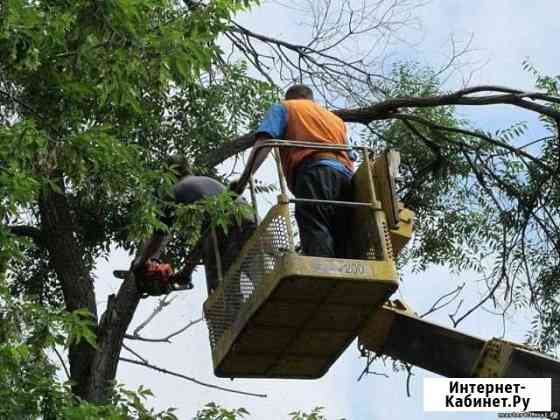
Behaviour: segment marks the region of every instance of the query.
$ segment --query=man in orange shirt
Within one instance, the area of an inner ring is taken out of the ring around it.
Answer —
[[[237,184],[246,185],[251,173],[258,169],[270,151],[270,148],[256,149],[260,142],[271,138],[341,145],[347,145],[345,123],[337,116],[314,102],[312,89],[304,85],[294,85],[286,92],[284,101],[271,107],[257,130],[255,146],[252,151],[245,169]],[[280,148],[280,155],[284,173],[287,179],[289,188],[296,198],[351,201],[351,181],[353,166],[346,151],[329,151],[306,148]],[[300,234],[302,250],[305,255],[328,257],[345,257],[345,234],[347,230],[348,214],[345,207],[323,204],[312,204],[296,203],[296,218]]]

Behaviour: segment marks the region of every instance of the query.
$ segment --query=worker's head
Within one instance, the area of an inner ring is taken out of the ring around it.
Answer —
[[[172,169],[176,174],[179,179],[187,176],[194,175],[187,160],[184,155],[180,154],[174,154],[169,157],[167,163]]]
[[[302,84],[295,84],[288,89],[285,94],[285,100],[290,100],[303,99],[312,100],[314,99],[313,95],[313,91],[307,86]]]

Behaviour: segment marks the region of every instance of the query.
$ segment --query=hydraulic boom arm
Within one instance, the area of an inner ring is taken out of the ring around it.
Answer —
[[[501,377],[524,378],[552,378],[552,411],[560,411],[560,361],[551,358],[514,343],[496,339],[487,341],[425,320],[417,316],[407,307],[399,301],[387,303],[380,308],[359,336],[359,343],[361,347],[417,366],[446,377]]]

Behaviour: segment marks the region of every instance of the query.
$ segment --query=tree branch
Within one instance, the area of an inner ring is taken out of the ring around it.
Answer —
[[[121,357],[119,360],[129,363],[134,364],[148,368],[159,372],[165,374],[181,378],[188,381],[195,383],[202,386],[223,391],[238,394],[262,398],[266,398],[268,396],[265,394],[261,394],[246,392],[230,388],[223,387],[203,382],[196,379],[179,373],[173,372],[168,370],[149,363]]]
[[[421,108],[460,105],[473,106],[507,104],[536,112],[560,121],[560,113],[553,108],[524,100],[526,99],[547,101],[553,103],[560,103],[560,98],[542,93],[536,92],[524,92],[514,89],[497,86],[477,86],[443,95],[419,97],[403,97],[384,100],[367,107],[348,109],[332,110],[335,114],[348,123],[360,123],[366,125],[373,121],[397,118],[418,122],[437,130],[443,130],[476,137],[489,143],[531,160],[545,170],[551,169],[538,159],[523,150],[487,136],[481,133],[462,129],[441,126],[432,122],[413,115],[397,112],[402,108]],[[253,145],[255,140],[254,133],[249,133],[243,136],[225,142],[206,159],[197,163],[209,167],[214,167],[232,156],[245,150]],[[499,92],[495,95],[477,96],[472,97],[467,95],[480,92]],[[291,46],[297,49],[303,46]]]
[[[196,162],[196,166],[202,166],[212,168],[218,165],[229,158],[253,146],[255,139],[254,133],[249,133],[239,137],[225,142],[216,150],[211,153],[206,159]]]
[[[272,44],[291,51],[304,59],[309,59],[310,61],[313,55],[327,59],[332,62],[348,68],[368,77],[368,78],[375,77],[385,80],[393,81],[393,80],[381,74],[372,74],[357,66],[338,57],[332,55],[325,52],[327,49],[316,50],[308,45],[295,44],[254,32],[234,22],[234,25],[230,28],[230,32],[239,33],[247,37],[256,39],[267,44]]]
[[[508,88],[493,86],[478,86],[464,90],[460,90],[450,94],[420,97],[401,97],[384,100],[368,107],[353,109],[345,109],[336,111],[337,115],[347,122],[354,122],[366,124],[375,120],[387,119],[400,108],[420,108],[457,105],[474,106],[507,104],[526,109],[548,116],[554,119],[560,119],[560,113],[553,108],[525,101],[522,99],[539,99],[557,103],[560,98],[536,92],[523,92],[512,89],[509,90],[520,93],[511,93],[470,97],[469,94],[482,91],[501,92]]]
[[[6,226],[10,233],[16,236],[27,237],[33,240],[38,245],[43,242],[43,236],[41,230],[37,227],[25,225],[14,225],[10,226]]]
[[[109,296],[107,307],[99,323],[97,339],[98,350],[92,363],[91,378],[89,382],[88,397],[89,401],[101,402],[107,400],[109,389],[108,384],[114,380],[125,333],[132,319],[140,300],[140,298],[133,275],[130,275],[122,284],[117,294]]]
[[[97,310],[93,280],[84,250],[77,238],[78,227],[74,219],[70,203],[64,190],[65,186],[62,177],[52,178],[52,181],[58,184],[60,191],[54,191],[51,186],[46,186],[41,193],[39,199],[39,212],[45,238],[50,238],[45,242],[49,255],[49,260],[56,273],[62,287],[66,309],[70,312],[80,309],[86,309],[91,313],[93,323],[97,327]],[[87,391],[91,365],[97,351],[83,339],[81,342],[70,346],[69,353],[70,371],[73,383],[73,393],[82,398],[87,398]]]
[[[131,348],[127,346],[127,345],[123,343],[122,345],[124,349],[125,349],[135,356],[141,361],[145,363],[148,363],[148,360],[143,357],[138,353]]]
[[[124,338],[132,340],[148,342],[157,343],[165,342],[166,343],[171,343],[171,338],[177,336],[185,331],[191,327],[203,321],[202,317],[192,321],[191,321],[186,325],[178,330],[162,338],[149,338],[143,337],[137,334],[136,331],[131,335],[129,334],[125,334]]]
[[[137,337],[140,331],[146,327],[164,308],[172,303],[176,296],[169,298],[169,295],[165,295],[164,297],[160,299],[158,305],[146,320],[140,324],[133,332],[133,336]]]
[[[68,380],[70,380],[72,379],[70,373],[66,364],[62,356],[58,350],[57,351],[56,347],[53,347],[53,349],[64,370]]]
[[[393,118],[416,121],[433,129],[445,131],[475,137],[485,141],[493,145],[507,150],[519,156],[524,157],[530,160],[546,171],[551,171],[551,168],[540,160],[521,149],[511,146],[508,144],[492,138],[483,134],[483,133],[451,127],[442,126],[425,119],[413,115],[397,113],[393,114]]]
[[[430,309],[425,312],[418,317],[423,318],[430,314],[435,312],[449,305],[458,298],[466,283],[463,283],[455,289],[439,297],[433,304]],[[450,298],[444,303],[440,304],[445,298]]]

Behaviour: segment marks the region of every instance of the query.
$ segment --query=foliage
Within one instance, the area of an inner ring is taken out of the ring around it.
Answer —
[[[197,173],[215,174],[215,168],[208,166],[208,157],[226,140],[252,128],[261,110],[272,100],[270,85],[249,78],[245,64],[226,64],[215,41],[233,13],[249,5],[248,1],[232,0],[212,2],[203,7],[186,7],[180,2],[165,0],[90,2],[33,2],[10,0],[5,7],[3,24],[0,29],[0,86],[1,128],[0,217],[6,224],[42,227],[38,204],[43,190],[50,189],[64,193],[74,215],[78,240],[89,270],[93,270],[96,258],[108,255],[111,245],[132,246],[131,241],[146,237],[154,229],[166,229],[159,220],[165,203],[161,192],[170,189],[177,177],[166,160],[173,153],[182,153]],[[32,294],[45,303],[61,303],[60,286],[42,242],[25,247],[20,265],[10,273],[14,292]],[[5,229],[0,234],[3,245],[20,243],[22,239],[9,236]]]
[[[202,410],[198,411],[196,415],[192,420],[238,420],[246,417],[250,413],[243,408],[233,409],[232,410],[221,407],[214,403],[208,403]]]
[[[253,217],[253,209],[243,200],[238,199],[237,195],[229,191],[225,191],[218,195],[204,198],[191,205],[179,205],[177,211],[178,219],[177,224],[178,230],[185,230],[189,232],[189,239],[193,245],[199,240],[203,232],[202,229],[215,227],[227,233],[233,222],[240,223],[244,219],[249,219]]]
[[[232,15],[254,3],[247,0],[221,0],[202,3],[171,0],[43,1],[9,0],[2,3],[0,18],[0,250],[0,274],[11,294],[33,304],[44,305],[58,315],[60,308],[88,308],[90,317],[81,309],[65,318],[68,339],[73,345],[80,341],[99,347],[90,327],[99,328],[93,282],[96,260],[109,255],[112,246],[121,246],[130,250],[155,229],[167,229],[161,220],[168,201],[167,193],[178,179],[169,157],[180,152],[197,173],[217,176],[215,151],[227,140],[253,127],[260,113],[272,99],[270,84],[254,80],[243,63],[230,62],[221,51],[216,38],[228,27]],[[215,209],[224,217],[233,201],[225,197]],[[69,356],[85,349],[71,346]],[[63,255],[68,249],[73,252],[72,261]],[[72,378],[86,383],[89,378]],[[66,269],[71,262],[76,270]]]
[[[529,334],[529,339],[535,344],[549,350],[560,347],[560,200],[560,188],[558,175],[560,171],[560,122],[541,116],[541,120],[550,134],[536,143],[542,142],[542,158],[553,170],[553,174],[542,174],[537,170],[531,170],[524,186],[512,185],[511,190],[520,190],[522,194],[521,202],[525,213],[533,215],[532,219],[521,226],[532,234],[523,242],[518,257],[526,261],[526,276],[523,285],[531,291],[531,299],[523,299],[524,289],[516,288],[516,297],[524,305],[529,305],[537,309],[537,315],[533,322],[533,329]],[[553,77],[541,74],[529,61],[523,63],[524,68],[534,76],[538,88],[551,95],[560,96],[560,75]],[[556,110],[560,110],[560,105],[556,103],[551,106]]]
[[[292,420],[327,420],[327,418],[322,415],[321,412],[323,411],[323,407],[317,407],[311,410],[311,412],[307,413],[303,411],[298,411],[290,413],[290,416],[292,416]]]
[[[401,195],[405,204],[416,212],[415,240],[412,246],[405,250],[399,262],[401,266],[408,265],[416,270],[424,270],[432,264],[444,265],[457,273],[469,271],[478,273],[486,290],[477,305],[463,311],[465,315],[485,303],[492,304],[502,315],[511,309],[526,307],[536,311],[534,328],[527,339],[543,350],[553,351],[560,344],[559,311],[560,287],[558,281],[560,249],[560,215],[558,208],[558,122],[546,117],[540,116],[547,135],[532,142],[525,139],[531,134],[524,121],[494,132],[486,132],[473,128],[474,124],[458,116],[453,106],[441,107],[420,107],[408,110],[406,118],[371,123],[364,139],[380,149],[391,147],[401,151],[402,171]],[[445,94],[435,72],[412,63],[401,63],[394,66],[392,77],[395,82],[384,87],[390,97],[425,97]],[[524,67],[536,77],[536,87],[557,98],[559,78],[544,76],[526,62]],[[516,151],[528,150],[537,160],[530,160]],[[452,316],[453,322],[461,322],[463,314]],[[558,109],[558,105],[551,105],[551,109]]]
[[[193,420],[241,420],[250,414],[248,411],[242,408],[230,410],[219,406],[214,403],[208,403],[204,409],[199,411]],[[323,411],[323,407],[316,407],[308,413],[300,410],[289,413],[290,420],[328,420],[320,413]]]
[[[397,120],[377,122],[371,126],[373,134],[367,137],[380,150],[390,146],[401,153],[401,196],[408,207],[416,212],[414,246],[406,248],[400,262],[402,266],[409,264],[416,271],[424,270],[431,265],[445,265],[459,272],[467,270],[483,271],[486,263],[485,258],[492,252],[499,237],[494,222],[489,216],[487,202],[477,202],[481,196],[476,192],[477,186],[464,152],[474,142],[465,135],[449,133],[444,135],[435,130],[427,129],[413,122]],[[392,77],[397,82],[387,86],[389,96],[395,97],[410,96],[426,96],[442,94],[441,83],[433,70],[421,67],[415,63],[401,63],[394,66]],[[446,127],[457,127],[468,123],[458,117],[454,107],[438,107],[434,108],[418,108],[411,111],[412,115]],[[480,152],[490,153],[493,149],[486,144],[476,146]]]
[[[0,286],[0,380],[3,385],[0,389],[0,397],[3,402],[0,408],[0,418],[13,419],[27,419],[42,418],[50,420],[61,419],[123,419],[127,418],[172,420],[176,418],[170,409],[159,413],[145,407],[144,400],[152,394],[148,390],[141,388],[137,392],[128,391],[121,386],[117,386],[110,405],[96,405],[78,400],[72,394],[68,383],[63,383],[57,374],[59,368],[52,361],[57,351],[81,340],[85,340],[94,344],[95,340],[90,315],[81,310],[70,313],[58,310],[52,310],[38,304],[11,296],[3,281]]]

